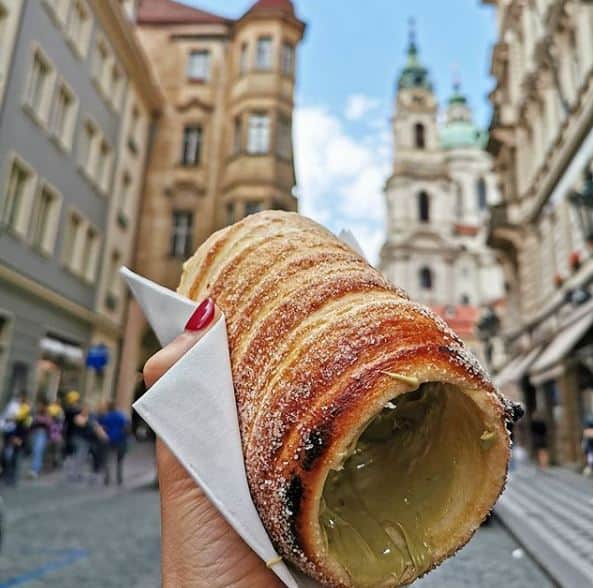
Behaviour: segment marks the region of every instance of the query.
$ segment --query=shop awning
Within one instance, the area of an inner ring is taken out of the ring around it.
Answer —
[[[51,359],[65,360],[74,365],[80,365],[84,363],[84,355],[81,347],[69,344],[52,337],[45,337],[40,340],[40,347],[43,355]]]
[[[502,388],[510,384],[517,384],[520,380],[527,372],[542,350],[542,346],[538,346],[527,352],[520,355],[504,367],[501,371],[494,379],[494,381],[497,387]]]
[[[530,373],[536,380],[541,381],[542,379],[539,375],[550,370],[559,364],[572,350],[593,324],[593,309],[588,307],[592,306],[587,304],[587,308],[583,307],[583,312],[579,312],[578,317],[557,333],[532,366]]]

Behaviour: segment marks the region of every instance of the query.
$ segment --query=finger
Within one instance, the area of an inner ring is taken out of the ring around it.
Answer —
[[[144,382],[148,389],[197,342],[202,333],[197,332],[185,331],[169,344],[163,348],[150,358],[145,365],[143,371]]]

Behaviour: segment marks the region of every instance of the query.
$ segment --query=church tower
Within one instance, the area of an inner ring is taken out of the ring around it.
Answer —
[[[439,108],[428,70],[421,62],[415,31],[411,28],[406,62],[397,82],[393,122],[394,144],[393,170],[385,185],[387,239],[381,251],[380,268],[393,283],[404,288],[412,298],[430,306],[448,322],[480,354],[479,344],[476,338],[475,327],[482,307],[500,302],[504,295],[502,275],[492,253],[485,245],[488,205],[497,201],[496,184],[489,155],[483,150],[487,135],[475,126],[469,105],[456,82],[440,125]]]

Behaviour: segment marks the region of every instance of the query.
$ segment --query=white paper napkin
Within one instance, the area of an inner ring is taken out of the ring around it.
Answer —
[[[212,328],[154,385],[132,406],[167,445],[216,507],[249,546],[266,562],[274,561],[278,557],[257,512],[249,491],[245,470],[232,377],[225,319],[223,315]],[[197,303],[147,279],[124,267],[120,271],[141,307],[162,346],[166,345],[182,332]],[[289,588],[316,588],[318,583],[280,561],[270,567]],[[343,230],[340,234],[341,239],[364,257],[361,247],[351,231]]]

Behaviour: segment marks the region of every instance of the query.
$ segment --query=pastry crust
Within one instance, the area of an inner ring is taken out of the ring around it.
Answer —
[[[339,467],[349,447],[374,416],[394,397],[410,390],[409,382],[389,376],[390,371],[424,381],[454,384],[477,404],[488,429],[496,434],[488,459],[488,474],[462,511],[450,513],[443,522],[443,547],[435,559],[435,565],[466,543],[489,511],[504,486],[509,450],[505,421],[510,409],[494,388],[483,369],[444,322],[425,307],[409,300],[405,293],[388,282],[360,256],[320,225],[295,213],[267,211],[249,217],[212,235],[185,264],[179,292],[197,301],[211,295],[227,320],[231,360],[248,480],[255,505],[274,544],[282,556],[326,586],[352,586],[350,578],[340,564],[328,554],[319,523],[319,504],[329,469]]]

